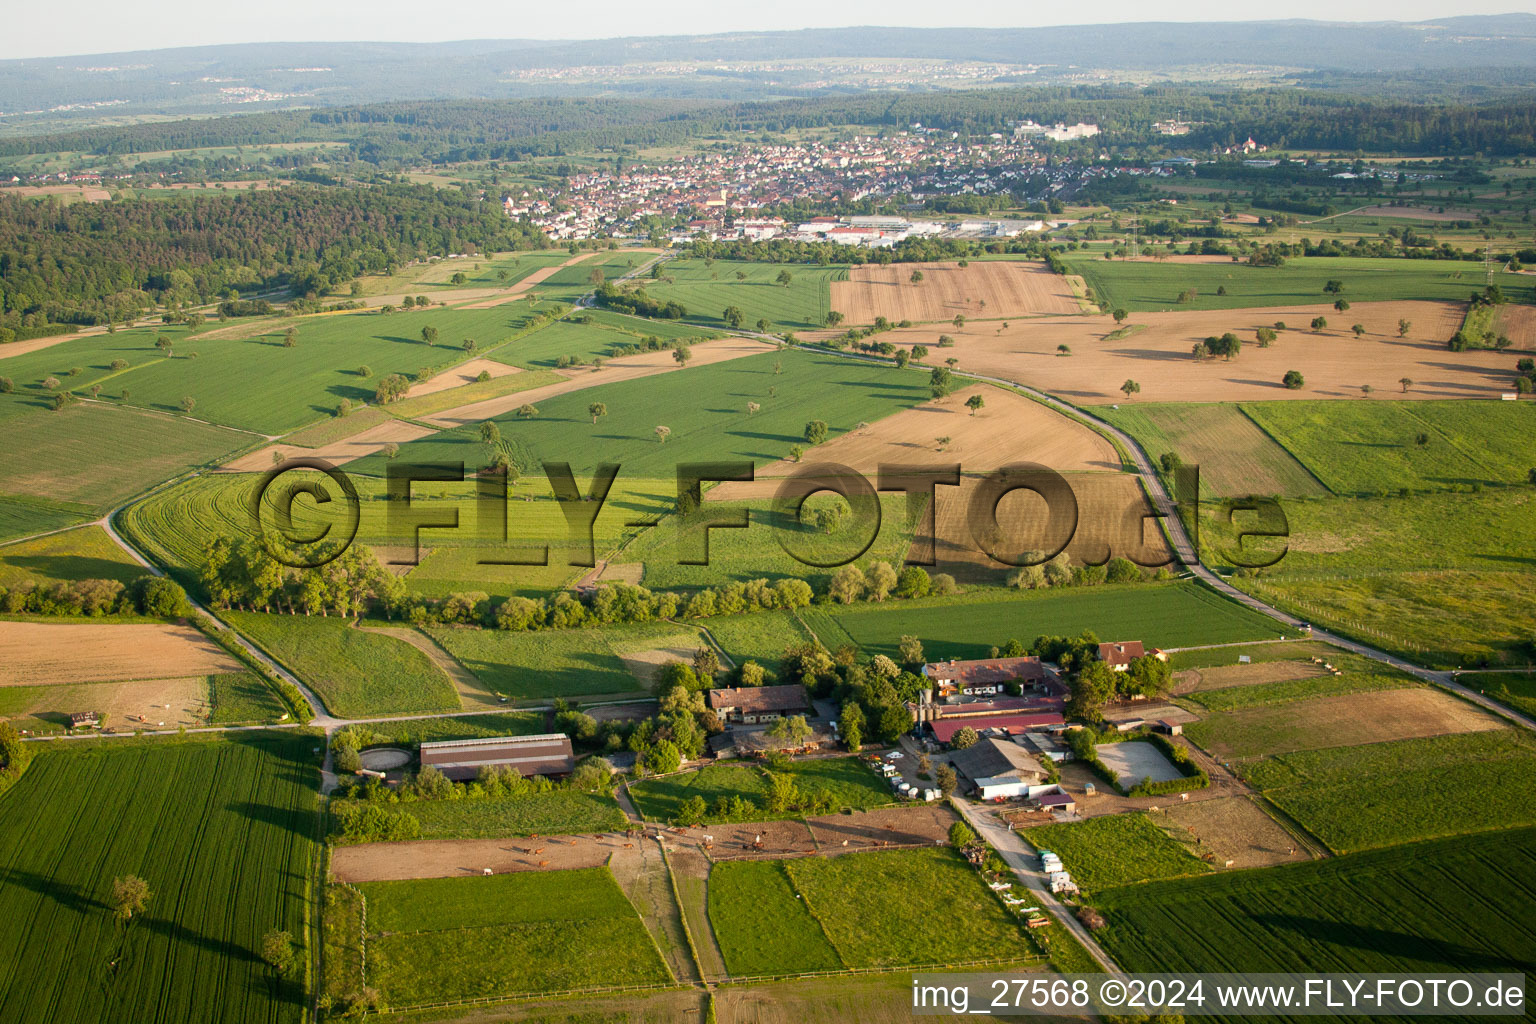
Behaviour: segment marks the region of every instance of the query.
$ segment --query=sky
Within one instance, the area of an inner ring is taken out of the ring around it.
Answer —
[[[927,27],[1017,27],[1138,21],[1231,21],[1306,18],[1331,21],[1426,20],[1453,15],[1536,12],[1536,0],[1246,0],[1179,0],[1170,4],[1149,4],[1142,0],[1097,0],[1092,4],[1029,4],[1014,0],[973,0],[952,6],[924,0],[778,0],[770,4],[734,4],[711,0],[588,0],[570,5],[521,0],[458,0],[445,8],[426,8],[416,0],[264,0],[258,4],[212,0],[151,0],[147,3],[125,3],[120,0],[69,0],[66,13],[48,3],[7,0],[0,37],[0,59],[103,53],[221,43],[300,41],[437,41],[486,38],[573,39],[647,35],[688,35],[747,30],[779,30],[867,25]]]

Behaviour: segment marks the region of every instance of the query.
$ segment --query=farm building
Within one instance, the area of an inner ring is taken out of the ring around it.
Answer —
[[[977,797],[984,800],[1029,795],[1030,790],[1045,783],[1047,773],[1037,760],[1016,743],[989,737],[951,755],[951,760],[958,774],[974,786]]]
[[[94,711],[70,713],[69,717],[69,728],[95,728],[99,723],[99,714]]]
[[[1097,659],[1104,662],[1116,671],[1127,671],[1131,662],[1147,654],[1142,641],[1099,643]],[[1163,651],[1154,649],[1152,655],[1161,661],[1167,661],[1167,656]]]
[[[462,781],[474,779],[482,767],[492,765],[512,768],[525,776],[556,776],[570,774],[575,763],[570,737],[564,734],[554,733],[532,735],[421,743],[420,760],[423,767],[433,765],[451,780]]]
[[[782,717],[807,714],[810,710],[810,704],[803,684],[714,689],[709,691],[708,704],[725,724],[755,724],[771,722]]]
[[[1054,811],[1059,811],[1069,814],[1076,813],[1076,800],[1070,795],[1060,790],[1056,792],[1041,794],[1036,798],[1043,809]]]
[[[1036,656],[946,662],[925,664],[922,669],[923,676],[932,682],[940,699],[958,695],[973,696],[995,695],[1004,692],[1008,683],[1015,682],[1029,688],[1046,680],[1046,669]]]
[[[928,723],[928,728],[937,742],[948,744],[959,729],[969,727],[980,733],[994,729],[1016,736],[1037,729],[1049,729],[1064,725],[1063,716],[1058,712],[1043,712],[1003,715],[992,715],[976,718],[952,718],[947,716]]]

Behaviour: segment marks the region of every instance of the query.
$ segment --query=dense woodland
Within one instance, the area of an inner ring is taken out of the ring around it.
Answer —
[[[234,290],[247,293],[281,288],[296,294],[322,294],[364,273],[383,273],[421,255],[537,248],[549,244],[541,232],[506,218],[498,205],[478,203],[456,192],[411,185],[344,187],[299,186],[273,191],[187,195],[164,199],[69,205],[0,195],[0,327],[28,326],[43,321],[95,324],[122,319],[150,305],[205,303]]]

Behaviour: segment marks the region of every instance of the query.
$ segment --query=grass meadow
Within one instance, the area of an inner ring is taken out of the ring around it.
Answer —
[[[513,797],[415,801],[400,808],[420,822],[420,838],[426,840],[503,838],[514,836],[590,833],[622,829],[627,821],[612,795],[557,790]]]
[[[353,628],[348,619],[228,611],[221,613],[229,623],[313,689],[334,716],[355,717],[460,710],[461,706],[451,681],[422,651],[395,637]]]
[[[726,861],[714,865],[708,877],[708,915],[728,971],[733,977],[836,970],[845,966],[806,902],[797,895],[789,876],[786,861]]]
[[[1326,490],[1296,458],[1245,415],[1242,407],[1230,404],[1151,404],[1096,409],[1095,414],[1133,435],[1154,462],[1167,452],[1177,453],[1185,465],[1200,467],[1202,491],[1221,496],[1276,495],[1298,497],[1326,494]]]
[[[1460,682],[1481,692],[1505,705],[1530,716],[1536,716],[1536,676],[1505,673],[1467,673],[1459,677]]]
[[[661,274],[673,282],[645,280],[645,289],[653,298],[678,301],[688,309],[688,319],[719,328],[726,327],[721,314],[730,305],[742,310],[746,327],[753,330],[759,319],[767,319],[774,331],[815,329],[824,326],[830,307],[830,282],[846,276],[847,268],[679,259],[664,263]],[[792,278],[788,287],[777,282],[778,275],[786,270]]]
[[[46,582],[92,579],[113,579],[126,584],[149,573],[113,541],[100,526],[89,525],[0,547],[0,587],[10,588],[27,581]]]
[[[511,698],[548,698],[636,692],[646,687],[625,665],[620,654],[653,649],[679,647],[695,648],[701,643],[697,631],[689,626],[659,622],[601,628],[520,632],[430,626],[426,632],[482,681],[490,692]]]
[[[701,622],[736,665],[751,660],[763,666],[769,675],[776,677],[777,665],[786,648],[809,642],[812,636],[792,611],[772,611],[742,615],[714,617]]]
[[[1346,655],[1330,655],[1333,664],[1342,668],[1341,662],[1356,661],[1363,663],[1338,676],[1326,675],[1267,683],[1238,685],[1201,691],[1184,696],[1184,700],[1194,702],[1213,712],[1223,712],[1263,706],[1276,705],[1322,697],[1369,691],[1396,689],[1419,684],[1413,678],[1365,659],[1351,659]]]
[[[1242,262],[1164,263],[1148,260],[1126,261],[1067,257],[1074,272],[1082,274],[1099,302],[1136,312],[1176,309],[1229,309],[1309,303],[1331,303],[1339,296],[1353,302],[1404,300],[1466,301],[1472,292],[1481,291],[1484,281],[1480,266],[1453,261],[1344,257],[1305,257],[1288,259],[1282,267],[1251,267]],[[1517,275],[1499,273],[1494,278],[1507,289],[1525,283]],[[1322,290],[1329,280],[1343,281],[1344,291],[1338,296]],[[1187,288],[1199,291],[1193,302],[1179,305],[1176,297]]]
[[[671,978],[644,926],[608,869],[511,873],[493,876],[367,883],[358,886],[368,902],[368,978],[392,1008],[497,996],[541,995],[605,985],[666,983]]]
[[[307,998],[299,981],[274,982],[259,956],[262,936],[271,929],[288,930],[301,945],[306,941],[308,881],[316,855],[314,804],[318,774],[308,755],[313,738],[268,732],[190,741],[125,741],[44,751],[0,802],[0,918],[0,1017],[8,1021],[135,1022],[300,1022],[307,1019]],[[145,911],[125,926],[117,924],[108,905],[114,878],[130,874],[144,878],[153,894]]]
[[[208,676],[210,695],[210,725],[232,725],[277,721],[289,712],[267,681],[253,672],[237,672]]]
[[[769,790],[765,769],[752,765],[723,763],[661,777],[645,779],[628,785],[628,791],[638,811],[648,821],[669,822],[690,798],[699,795],[710,808],[721,797],[740,797],[757,805],[748,815],[731,818],[708,816],[710,821],[761,821],[798,816],[795,812],[774,814],[764,807]],[[894,799],[883,780],[857,758],[830,758],[792,761],[784,771],[803,790],[812,789],[831,793],[833,810],[845,808],[860,810],[892,804]]]
[[[1536,824],[1536,809],[1515,782],[1536,770],[1536,740],[1521,730],[1503,729],[1278,754],[1237,766],[1247,781],[1337,854],[1451,836]]]
[[[0,542],[15,538],[31,536],[49,531],[62,529],[80,522],[85,518],[87,509],[32,499],[27,499],[6,495],[0,495]]]
[[[1276,638],[1280,625],[1193,582],[1078,587],[1066,590],[1000,594],[997,590],[975,590],[957,598],[815,607],[802,612],[804,621],[831,649],[839,646],[839,629],[868,653],[895,656],[901,635],[914,635],[921,641],[928,660],[984,658],[1011,638],[1028,644],[1041,634],[1075,635],[1090,630],[1104,640],[1143,640],[1148,646],[1173,647]]]
[[[1023,831],[1023,838],[1038,850],[1049,850],[1058,854],[1075,881],[1090,894],[1128,884],[1206,873],[1211,869],[1182,843],[1174,839],[1144,814],[1113,814],[1093,817],[1077,823],[1035,826]]]
[[[496,350],[491,358],[512,365],[527,368],[554,368],[562,355],[572,363],[591,363],[595,358],[610,358],[616,349],[641,343],[647,336],[656,336],[664,341],[675,340],[699,341],[722,336],[720,332],[678,322],[641,320],[602,310],[583,310],[562,320],[553,322]]]
[[[1521,829],[1285,866],[1143,885],[1101,893],[1096,902],[1110,923],[1098,937],[1126,971],[1347,972],[1506,971],[1528,973],[1536,969],[1536,921],[1522,910],[1536,901],[1536,830]]]

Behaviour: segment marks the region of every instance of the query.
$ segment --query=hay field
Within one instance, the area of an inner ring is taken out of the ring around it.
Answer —
[[[185,626],[154,624],[60,624],[0,620],[0,686],[116,681],[240,672],[244,667],[197,630]]]
[[[1495,316],[1493,328],[1497,333],[1506,335],[1511,339],[1513,349],[1529,352],[1536,351],[1536,306],[1507,304],[1499,308]]]
[[[1498,398],[1512,383],[1513,358],[1492,350],[1448,351],[1445,343],[1460,326],[1463,311],[1458,304],[1408,301],[1357,304],[1342,314],[1328,304],[1233,310],[1134,313],[1126,324],[1142,329],[1117,341],[1106,340],[1117,328],[1106,316],[1046,317],[1007,323],[973,321],[958,329],[949,325],[908,328],[881,335],[881,339],[902,346],[921,344],[930,348],[929,364],[953,356],[960,369],[1019,381],[1084,404],[1362,398],[1361,385],[1370,385],[1378,396],[1405,398]],[[1194,343],[1230,331],[1242,338],[1243,350],[1235,360],[1195,360],[1190,354]],[[1288,325],[1269,349],[1259,349],[1254,331],[1279,321]],[[1292,368],[1304,374],[1306,387],[1292,392],[1280,380]],[[1118,387],[1128,378],[1140,382],[1142,392],[1128,403]],[[1322,332],[1312,332],[1308,324],[1319,315],[1330,323]],[[1408,338],[1397,337],[1399,318],[1412,323]],[[941,333],[954,338],[954,347],[936,348]],[[1406,394],[1401,394],[1400,377],[1416,382]],[[1358,340],[1350,329],[1357,322],[1367,329]],[[1071,355],[1057,354],[1061,343],[1070,346]]]
[[[1506,725],[1493,715],[1433,688],[1414,687],[1395,690],[1369,691],[1214,714],[1185,728],[1190,738],[1215,756],[1242,758],[1337,746],[1350,746],[1425,737],[1503,729]]]
[[[1328,493],[1325,487],[1290,453],[1234,404],[1196,404],[1142,405],[1123,402],[1118,409],[1101,409],[1099,415],[1134,436],[1153,461],[1169,451],[1177,454],[1184,464],[1200,467],[1202,491],[1220,496],[1279,495],[1288,497],[1319,496]]]
[[[318,458],[337,466],[380,451],[389,443],[404,443],[434,433],[431,429],[409,422],[390,419],[355,435],[314,448],[307,448],[292,444],[275,444],[251,452],[222,466],[221,470],[237,472],[264,472],[273,466],[275,452],[285,458]]]
[[[963,269],[955,263],[894,264],[887,266],[872,264],[850,268],[847,279],[831,283],[831,304],[853,324],[871,323],[878,315],[893,321],[950,321],[957,315],[969,317],[1021,316],[1031,314],[1076,314],[1080,309],[1066,280],[1037,262],[992,261],[971,263]],[[925,279],[914,284],[910,279],[913,272],[921,272]]]

